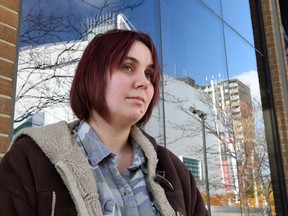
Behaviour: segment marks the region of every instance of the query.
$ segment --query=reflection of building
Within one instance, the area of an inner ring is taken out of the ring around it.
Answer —
[[[253,113],[251,96],[250,92],[250,88],[237,79],[233,79],[228,81],[224,81],[217,83],[211,82],[211,84],[200,88],[211,97],[215,106],[216,110],[226,111],[225,113],[233,118],[233,127],[234,135],[237,140],[240,140],[244,138],[244,129],[248,120],[253,126]],[[250,128],[253,130],[254,127]]]
[[[46,113],[42,112],[39,112],[35,114],[34,115],[27,118],[28,119],[23,122],[23,123],[13,130],[13,134],[15,134],[20,130],[24,128],[31,127],[39,127],[44,126],[44,117],[45,119],[44,114]]]
[[[158,143],[163,144],[166,142],[166,147],[175,153],[183,162],[186,166],[194,175],[197,181],[201,191],[205,191],[205,177],[204,173],[203,144],[202,129],[201,120],[189,110],[190,106],[195,107],[207,114],[207,119],[205,122],[206,126],[212,131],[206,131],[207,152],[209,176],[209,183],[211,187],[211,194],[222,193],[225,191],[223,185],[223,175],[220,158],[221,158],[218,137],[214,135],[216,129],[213,117],[214,113],[213,104],[207,99],[207,95],[190,84],[182,80],[176,79],[167,75],[163,75],[165,98],[164,104],[165,108],[165,127],[163,124],[161,113],[161,104],[155,108],[151,119],[145,127],[145,130],[150,134],[157,139]],[[164,126],[167,135],[162,134]],[[183,92],[189,92],[189,94],[183,94]],[[166,138],[164,143],[164,137]]]
[[[214,103],[217,108],[225,111],[232,114],[235,119],[239,119],[241,117],[245,118],[248,117],[248,113],[252,113],[252,103],[251,99],[250,88],[237,79],[233,79],[228,81],[222,81],[218,83],[210,82],[212,84],[201,87],[204,92],[210,95]]]
[[[103,33],[109,30],[116,29],[136,30],[132,23],[127,19],[125,15],[121,13],[117,15],[113,14],[107,14],[97,17],[95,17],[87,19],[87,37],[88,41],[92,40],[93,39],[95,35]]]
[[[215,107],[215,111],[224,115],[222,126],[219,126],[220,139],[222,140],[221,145],[221,149],[223,170],[227,190],[230,189],[229,184],[233,183],[237,186],[236,188],[240,187],[244,185],[248,185],[252,182],[253,178],[251,169],[247,168],[252,166],[254,162],[252,160],[255,148],[255,134],[253,113],[251,96],[250,92],[250,88],[237,79],[228,80],[217,83],[213,83],[213,79],[210,84],[200,88],[211,97]],[[241,175],[240,179],[244,181],[239,185],[237,181],[240,174]],[[242,166],[246,163],[246,167]],[[234,168],[237,167],[237,170]]]

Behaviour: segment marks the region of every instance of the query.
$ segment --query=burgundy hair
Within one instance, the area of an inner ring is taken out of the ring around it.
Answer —
[[[152,113],[153,109],[156,105],[159,99],[160,94],[159,91],[159,86],[161,73],[156,48],[150,36],[144,33],[126,30],[111,30],[105,33],[95,36],[85,49],[83,54],[77,67],[74,79],[72,83],[70,95],[70,104],[73,111],[79,119],[89,121],[92,116],[92,111],[94,110],[103,117],[106,121],[110,122],[110,116],[109,111],[106,105],[105,97],[106,85],[108,77],[106,73],[110,73],[113,68],[120,66],[135,41],[139,41],[145,44],[151,52],[154,66],[154,73],[152,79],[152,84],[154,88],[154,94],[146,113],[136,124],[143,127],[148,121]]]

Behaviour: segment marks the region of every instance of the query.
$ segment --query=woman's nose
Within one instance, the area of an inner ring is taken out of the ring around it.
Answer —
[[[135,83],[134,84],[135,88],[142,88],[147,89],[147,88],[150,83],[150,82],[147,78],[144,72],[140,73],[139,73],[135,79]]]

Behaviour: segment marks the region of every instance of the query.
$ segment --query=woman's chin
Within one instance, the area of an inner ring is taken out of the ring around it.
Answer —
[[[136,113],[131,113],[128,118],[133,122],[133,124],[137,123],[144,115],[143,113],[139,112],[134,112]]]

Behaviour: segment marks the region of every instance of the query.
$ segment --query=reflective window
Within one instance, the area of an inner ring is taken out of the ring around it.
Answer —
[[[202,180],[202,178],[201,171],[202,173],[201,167],[199,161],[198,161],[194,159],[183,157],[182,160],[185,165],[193,175],[197,181]]]
[[[270,174],[260,96],[256,61],[254,43],[249,4],[248,0],[239,1],[223,0],[189,0],[177,1],[165,0],[151,1],[145,0],[115,1],[49,0],[22,0],[23,6],[21,21],[20,48],[18,71],[17,93],[14,128],[18,131],[20,127],[45,125],[61,120],[72,121],[75,117],[69,108],[69,90],[75,68],[85,47],[94,35],[115,28],[122,28],[143,31],[150,34],[156,44],[162,65],[163,76],[161,88],[161,99],[145,129],[149,134],[153,135],[160,145],[165,146],[177,155],[192,172],[197,180],[197,184],[206,201],[206,191],[205,172],[207,166],[211,205],[235,206],[246,209],[259,207],[263,209],[270,209]],[[221,202],[217,198],[221,197]]]

